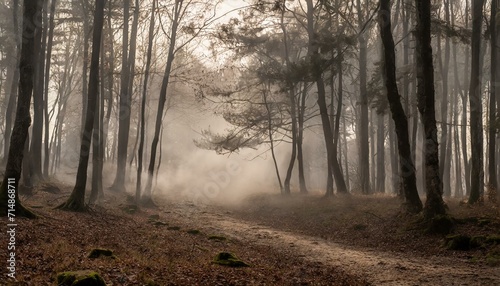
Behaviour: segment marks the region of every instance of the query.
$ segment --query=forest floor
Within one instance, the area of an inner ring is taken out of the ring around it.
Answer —
[[[107,194],[102,207],[94,207],[87,213],[75,213],[53,209],[68,197],[72,187],[60,185],[41,185],[29,196],[22,196],[22,200],[40,216],[37,220],[17,219],[16,246],[16,283],[0,276],[0,285],[56,285],[56,273],[64,271],[91,269],[100,273],[108,285],[500,285],[500,260],[495,260],[500,244],[494,238],[500,238],[500,218],[498,208],[488,205],[473,207],[461,206],[457,200],[448,202],[450,214],[456,219],[454,233],[483,238],[494,243],[485,243],[471,250],[448,250],[445,246],[445,236],[426,234],[412,222],[416,218],[400,216],[398,199],[382,196],[351,196],[326,199],[316,195],[283,197],[278,195],[257,195],[231,205],[197,204],[187,201],[175,201],[168,197],[156,197],[158,208],[135,210],[125,195]],[[220,252],[231,252],[251,266],[235,268],[213,264],[214,257]],[[112,249],[115,257],[88,258],[93,248]],[[0,245],[8,245],[5,236],[1,236]],[[0,260],[6,261],[2,250]],[[1,229],[5,234],[6,222]]]

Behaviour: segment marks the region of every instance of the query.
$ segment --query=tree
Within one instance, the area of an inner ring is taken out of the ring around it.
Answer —
[[[93,35],[92,50],[90,68],[88,89],[87,102],[87,106],[83,136],[82,137],[80,149],[80,155],[75,185],[71,195],[66,202],[58,207],[65,210],[79,211],[83,211],[86,209],[85,202],[84,203],[87,178],[87,172],[91,142],[95,117],[94,113],[96,109],[97,95],[99,91],[99,63],[101,43],[101,37],[103,28],[105,0],[96,0],[96,5],[94,14]]]
[[[123,25],[122,60],[121,81],[120,86],[120,99],[119,120],[118,141],[117,164],[117,169],[115,179],[111,189],[119,191],[124,191],[125,185],[126,163],[129,137],[131,108],[130,103],[131,99],[131,95],[129,92],[130,80],[130,62],[128,59],[128,51],[129,53],[128,45],[129,13],[130,0],[123,0],[124,13],[123,16],[124,21]],[[131,46],[130,51],[136,48]],[[137,10],[139,7],[135,7]]]
[[[34,53],[36,44],[33,36],[40,27],[35,26],[36,17],[40,12],[40,7],[36,1],[25,0],[23,5],[24,9],[23,14],[23,21],[21,53],[19,67],[20,73],[18,99],[16,113],[16,117],[10,141],[10,145],[6,168],[3,180],[0,189],[0,211],[1,215],[7,215],[8,209],[13,208],[17,217],[22,216],[30,218],[36,217],[33,213],[22,205],[19,199],[18,193],[19,181],[21,174],[23,159],[23,149],[18,146],[24,146],[28,135],[28,130],[31,121],[30,112],[31,99],[33,90],[33,80],[35,65],[34,61],[35,59]],[[14,190],[13,195],[11,190]]]
[[[407,212],[414,213],[419,213],[422,209],[422,204],[418,195],[416,184],[416,177],[414,164],[412,159],[410,141],[409,142],[408,123],[407,118],[401,103],[396,78],[396,61],[394,47],[394,43],[391,27],[390,0],[380,0],[379,23],[381,36],[384,49],[384,58],[385,84],[390,108],[396,132],[398,145],[399,161],[400,173],[405,201],[405,207]]]
[[[500,81],[500,77],[498,75],[498,58],[500,49],[498,39],[500,24],[496,19],[499,11],[498,8],[498,0],[492,0],[491,3],[490,29],[491,37],[491,63],[490,67],[491,71],[490,86],[489,113],[489,119],[488,142],[489,149],[488,168],[489,188],[490,192],[498,194],[497,167],[496,165],[499,158],[496,157],[496,138],[498,130],[497,122],[499,114],[497,108],[497,102],[500,97],[498,87]]]
[[[360,118],[358,132],[359,154],[358,166],[359,170],[359,178],[361,186],[361,192],[368,195],[371,191],[370,186],[369,151],[368,126],[368,107],[367,84],[367,40],[364,35],[365,17],[362,11],[364,10],[361,4],[361,0],[357,0],[357,4],[356,8],[358,13],[359,41],[359,67],[360,99],[359,98],[360,106]]]
[[[427,220],[437,215],[446,213],[445,206],[442,197],[442,184],[439,169],[439,161],[435,106],[434,73],[431,40],[431,5],[430,0],[416,0],[417,15],[416,36],[417,70],[417,95],[418,107],[424,126],[424,140],[425,180],[426,194],[427,198],[424,209],[424,215]]]
[[[136,204],[138,205],[140,201],[141,189],[142,171],[145,135],[145,123],[146,101],[148,84],[150,71],[153,43],[155,20],[155,16],[156,0],[153,0],[152,8],[151,13],[148,40],[148,45],[147,50],[145,71],[143,89],[141,102],[140,123],[140,135],[138,153],[138,165],[137,169],[136,192]]]
[[[483,145],[482,103],[481,88],[480,53],[481,45],[481,32],[484,0],[474,0],[472,8],[472,30],[471,53],[471,70],[469,91],[470,113],[471,150],[471,188],[468,203],[473,204],[478,202],[483,194],[484,188]]]

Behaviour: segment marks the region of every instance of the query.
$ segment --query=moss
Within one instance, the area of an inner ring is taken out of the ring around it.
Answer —
[[[464,251],[469,250],[472,248],[471,243],[471,238],[466,235],[462,235],[458,234],[460,235],[455,235],[447,236],[445,242],[446,240],[446,248],[450,250],[462,250]]]
[[[249,265],[238,258],[233,254],[232,253],[224,252],[219,252],[221,253],[217,254],[213,261],[213,263],[226,266],[233,267],[248,267],[251,265]]]
[[[105,256],[114,258],[113,251],[108,249],[104,249],[96,248],[94,249],[92,249],[88,257],[91,258],[97,258],[101,256]]]
[[[223,236],[212,235],[207,238],[210,240],[223,241],[227,240],[227,238]]]
[[[186,231],[188,234],[197,235],[201,233],[200,231],[195,229],[190,229],[192,230],[188,230]]]
[[[471,238],[470,243],[472,248],[483,247],[486,241],[486,237],[484,236],[475,236]]]
[[[88,270],[83,270],[81,271],[73,271],[58,273],[57,276],[57,285],[60,286],[106,286],[106,284],[97,272],[92,271]]]
[[[176,226],[170,226],[172,227],[168,227],[167,230],[180,230],[180,227]]]

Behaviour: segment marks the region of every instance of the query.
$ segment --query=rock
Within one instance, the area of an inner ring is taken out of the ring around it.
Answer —
[[[226,266],[233,267],[248,267],[251,265],[249,265],[238,258],[233,254],[232,253],[224,252],[219,252],[214,259],[213,263]]]
[[[106,286],[106,284],[97,272],[90,270],[82,270],[78,271],[71,271],[59,273],[57,275],[57,285],[60,286]]]
[[[96,248],[97,249],[92,249],[88,257],[91,258],[97,258],[101,256],[106,256],[114,258],[113,253],[113,251],[108,249],[104,249]]]

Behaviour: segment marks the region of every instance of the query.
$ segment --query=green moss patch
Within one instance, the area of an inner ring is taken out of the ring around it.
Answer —
[[[147,218],[150,220],[159,220],[160,218],[159,214],[153,214],[155,215],[151,215]]]
[[[496,247],[492,249],[487,253],[486,260],[487,265],[494,267],[499,266],[500,266],[500,246],[496,246]]]
[[[104,249],[96,248],[97,249],[92,249],[88,257],[91,258],[97,258],[101,256],[105,256],[114,258],[113,251],[108,249]]]
[[[59,273],[57,275],[57,285],[60,286],[106,286],[106,284],[103,280],[98,273],[90,270],[82,270],[80,271],[71,271]]]
[[[224,252],[219,252],[221,253],[217,254],[213,261],[213,263],[226,266],[233,267],[248,267],[251,265],[249,265],[238,258],[233,254],[232,253]]]
[[[168,223],[160,221],[151,221],[151,224],[155,226],[167,226],[168,224]]]
[[[180,230],[180,227],[176,226],[170,226],[172,227],[168,227],[167,230]]]
[[[471,242],[471,238],[466,235],[462,235],[458,234],[460,235],[455,235],[447,236],[445,242],[446,240],[446,248],[450,250],[459,250],[466,251],[471,249],[472,247]]]
[[[488,235],[490,236],[486,237],[485,242],[489,244],[491,244],[500,245],[500,235]]]
[[[125,213],[131,214],[135,214],[136,213],[138,209],[136,205],[126,205],[121,208]]]

